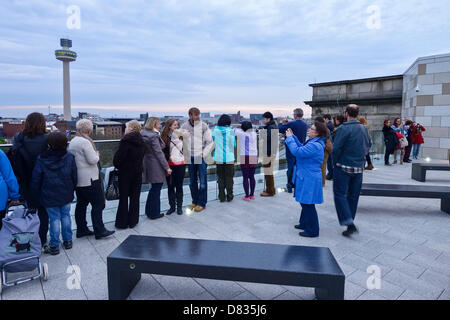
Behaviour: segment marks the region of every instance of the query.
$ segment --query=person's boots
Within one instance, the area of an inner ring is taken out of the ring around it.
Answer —
[[[366,170],[373,170],[374,168],[373,164],[369,164],[365,169]]]
[[[263,197],[271,197],[275,195],[274,180],[274,179],[273,175],[265,175],[266,189],[261,195]]]
[[[170,209],[166,212],[166,215],[170,215],[176,211],[174,206],[172,207],[171,205]]]
[[[177,206],[177,213],[178,215],[182,215],[183,211],[182,207],[183,205],[183,195],[182,193],[178,193],[176,196],[177,200],[176,198]]]

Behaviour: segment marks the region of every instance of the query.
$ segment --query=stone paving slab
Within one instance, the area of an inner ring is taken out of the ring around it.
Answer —
[[[219,240],[227,240],[329,247],[346,275],[345,299],[384,299],[450,299],[450,244],[449,240],[450,216],[440,211],[439,200],[371,197],[361,197],[356,222],[360,233],[349,239],[342,237],[343,228],[339,226],[334,206],[331,182],[327,181],[324,191],[324,204],[317,207],[321,229],[319,239],[302,239],[293,227],[297,223],[301,209],[290,194],[281,192],[275,198],[262,198],[258,196],[255,201],[245,202],[237,195],[232,203],[209,202],[205,212],[170,216],[152,222],[142,215],[139,224],[132,230],[119,230],[109,239],[97,240],[92,237],[74,240],[74,247],[70,250],[61,250],[60,256],[43,256],[41,260],[49,265],[50,277],[48,283],[41,279],[4,289],[0,299],[29,299],[107,299],[106,256],[131,234]],[[238,300],[271,299],[314,299],[314,289],[308,288],[150,275],[144,275],[128,299],[134,300],[143,299],[165,300],[178,299],[234,299]],[[411,179],[411,164],[402,166],[380,167],[364,174],[364,181],[370,183],[384,183],[424,185]],[[374,265],[381,268],[381,290],[368,290],[366,283],[369,276],[367,268]],[[436,172],[430,171],[425,185],[449,185],[450,172]],[[117,202],[108,202],[104,218],[107,222],[107,228],[114,229],[114,224],[110,222],[115,216]],[[80,281],[80,289],[71,290],[66,287],[70,276]],[[276,177],[277,187],[282,188],[285,184],[285,172],[279,171]],[[69,266],[79,266],[81,273],[79,277],[67,271]],[[185,206],[190,204],[189,190],[185,185]],[[145,207],[146,193],[141,194],[141,209]],[[243,192],[238,182],[235,187],[235,193]],[[213,182],[208,183],[213,188]]]

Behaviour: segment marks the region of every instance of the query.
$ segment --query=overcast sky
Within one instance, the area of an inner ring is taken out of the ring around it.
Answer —
[[[62,63],[55,59],[54,50],[59,48],[59,39],[64,36],[73,40],[73,50],[78,53],[78,60],[71,64],[72,106],[74,116],[77,111],[97,112],[106,115],[134,115],[148,111],[151,115],[184,114],[188,106],[199,106],[203,111],[257,113],[270,110],[279,115],[290,114],[292,109],[311,99],[312,93],[309,83],[401,74],[419,57],[450,52],[450,0],[381,0],[377,1],[315,0],[162,0],[158,1],[72,0],[68,1],[44,0],[0,1],[0,116],[23,116],[32,111],[48,112],[48,105],[52,105],[52,112],[62,112]],[[76,27],[76,16],[66,13],[71,4],[80,8],[80,29],[67,27]],[[377,12],[381,15],[378,25]]]

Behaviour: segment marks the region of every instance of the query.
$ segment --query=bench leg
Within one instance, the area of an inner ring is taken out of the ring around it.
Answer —
[[[108,290],[109,300],[126,300],[129,295],[141,278],[141,274],[139,272],[127,271],[120,271],[116,268],[112,268],[108,266],[108,271],[107,269],[108,277]]]
[[[450,214],[450,198],[444,198],[446,199],[441,199],[441,211],[446,212],[444,213]]]
[[[421,182],[426,182],[426,170],[419,166],[413,166],[412,169],[412,179]]]
[[[345,279],[344,281],[338,283],[332,284],[329,287],[325,288],[315,288],[315,294],[317,299],[320,300],[344,300]]]

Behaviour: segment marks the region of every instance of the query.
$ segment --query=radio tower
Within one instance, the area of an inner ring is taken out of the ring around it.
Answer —
[[[76,60],[77,56],[76,52],[69,50],[72,46],[72,41],[68,39],[60,39],[60,44],[62,48],[61,50],[55,50],[55,55],[57,60],[63,61],[63,80],[64,102],[64,121],[72,121],[71,108],[70,82],[70,70],[69,63]]]

